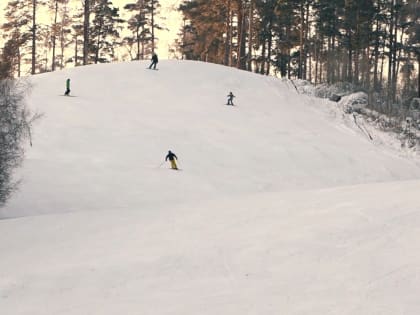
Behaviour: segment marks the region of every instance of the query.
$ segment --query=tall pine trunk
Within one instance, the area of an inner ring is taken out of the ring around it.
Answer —
[[[388,72],[387,93],[387,104],[389,109],[394,97],[392,92],[393,80],[392,73],[393,75],[394,53],[394,29],[395,13],[394,8],[395,4],[395,0],[392,0],[391,4],[389,30],[389,45]]]
[[[417,84],[418,82],[417,90],[418,88],[417,97],[419,97],[420,99],[420,54],[418,51],[417,53],[417,62],[418,64],[417,69],[419,69],[417,75],[418,75],[417,82],[418,80]]]
[[[242,1],[238,1],[238,16],[237,14],[238,22],[238,44],[237,59],[237,68],[240,69],[245,69],[246,66],[245,51],[246,44],[245,39],[245,18],[243,5]]]
[[[392,75],[392,100],[394,103],[396,99],[397,89],[398,67],[399,59],[397,55],[401,50],[398,46],[398,33],[399,15],[399,11],[395,9],[395,22],[394,29],[393,50],[393,54]]]
[[[263,74],[265,73],[265,69],[266,53],[266,38],[264,37],[262,45],[261,58],[260,70],[259,73]]]
[[[349,82],[353,82],[353,64],[352,66],[353,60],[353,54],[352,41],[353,39],[351,34],[351,30],[348,30],[347,34],[348,38],[348,55],[347,74],[347,78]]]
[[[249,22],[248,41],[248,56],[247,54],[248,60],[247,59],[248,64],[247,69],[248,71],[252,71],[252,41],[253,35],[252,37],[253,31],[253,0],[250,0],[249,17]]]
[[[304,7],[302,1],[300,1],[300,8],[299,6],[300,12],[300,23],[299,42],[300,40],[299,55],[298,74],[298,79],[303,79],[303,73],[304,53]]]
[[[272,44],[272,40],[273,36],[272,35],[272,31],[273,15],[271,15],[270,18],[268,28],[268,45],[267,52],[268,50],[267,57],[267,69],[265,74],[269,76],[271,64],[271,58]]]
[[[230,66],[230,59],[231,51],[230,53],[231,47],[231,0],[228,0],[227,4],[226,15],[226,38],[225,47],[224,64]]]
[[[151,33],[152,39],[151,37],[152,43],[152,53],[156,52],[155,51],[155,25],[154,21],[155,17],[154,6],[154,0],[152,0],[151,3]]]
[[[32,0],[32,25],[32,61],[31,74],[35,74],[36,66],[36,21],[36,16],[37,0]]]
[[[308,0],[306,4],[305,15],[305,30],[304,43],[305,41],[304,50],[304,77],[305,81],[307,78],[307,73],[308,63],[309,61],[309,69],[310,67],[309,74],[309,81],[311,81],[311,59],[310,57],[308,61],[308,55],[307,57],[308,51],[308,41],[309,27],[309,23],[310,5]]]
[[[55,63],[56,57],[55,58],[56,44],[56,31],[57,25],[58,7],[58,0],[55,0],[54,20],[54,22],[52,36],[52,55],[51,70],[54,71],[55,71],[55,67],[56,61]]]
[[[373,79],[373,87],[374,91],[378,91],[379,87],[378,76],[379,54],[379,37],[380,27],[379,20],[377,20],[376,23],[375,43],[374,48],[374,67],[373,74],[374,78]]]
[[[75,41],[74,57],[75,62],[75,66],[78,66],[78,37],[77,33],[76,33],[74,41]]]
[[[89,50],[89,28],[90,8],[90,0],[83,0],[85,1],[84,6],[84,13],[83,34],[83,65],[87,65],[88,64]]]

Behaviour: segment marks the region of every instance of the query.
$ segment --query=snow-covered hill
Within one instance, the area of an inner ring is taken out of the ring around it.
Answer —
[[[161,61],[159,71],[146,70],[147,62],[137,62],[82,67],[33,77],[33,90],[29,100],[31,109],[45,114],[33,130],[33,147],[28,148],[26,160],[18,174],[23,180],[20,189],[0,212],[3,218],[15,218],[0,221],[0,253],[0,314],[7,314],[274,314],[420,314],[418,298],[420,258],[418,240],[420,236],[420,164],[418,160],[405,158],[389,148],[371,143],[360,130],[330,116],[319,100],[297,94],[294,88],[276,79],[212,64],[182,61]],[[161,164],[169,148],[177,154],[182,171],[176,172]],[[72,97],[62,97],[66,78],[72,78]],[[234,107],[224,105],[229,90],[236,95]]]
[[[26,162],[21,174],[23,181],[20,189],[3,212],[4,216],[20,216],[44,213],[112,209],[134,209],[208,200],[223,197],[240,197],[250,193],[302,189],[312,189],[393,180],[420,178],[420,166],[380,147],[374,146],[357,130],[339,124],[312,104],[321,101],[296,94],[295,90],[276,79],[212,64],[188,62],[167,61],[161,62],[159,71],[148,71],[145,62],[137,62],[85,67],[33,77],[34,85],[30,101],[34,110],[46,114],[33,131],[33,147],[28,149]],[[168,164],[159,167],[169,149],[178,155],[183,174],[167,171]],[[67,76],[72,79],[72,98],[61,97]],[[235,94],[236,107],[224,106],[229,90]]]

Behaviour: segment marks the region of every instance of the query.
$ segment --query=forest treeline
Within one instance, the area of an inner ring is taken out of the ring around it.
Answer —
[[[183,22],[174,51],[179,58],[218,63],[262,74],[276,74],[283,77],[304,79],[316,84],[327,83],[347,82],[383,100],[388,105],[407,102],[414,97],[420,97],[420,4],[418,0],[182,0],[178,9],[183,14]],[[155,47],[156,41],[155,30],[162,28],[157,22],[160,15],[161,0],[128,0],[121,8],[115,7],[111,0],[9,0],[6,7],[5,20],[0,29],[4,44],[0,55],[0,76],[21,76],[23,69],[29,69],[32,74],[59,69],[68,65],[75,66],[95,63],[118,61],[121,50],[133,60],[149,58]]]
[[[4,16],[5,21],[0,27],[0,31],[4,44],[1,52],[0,65],[0,77],[11,77],[25,75],[28,68],[31,74],[61,69],[69,65],[75,66],[107,62],[118,61],[117,51],[123,49],[123,54],[128,55],[132,59],[143,59],[154,51],[156,39],[155,30],[161,28],[157,22],[161,3],[157,0],[128,0],[122,8],[117,7],[109,0],[8,0]],[[125,12],[125,20],[120,16]]]
[[[191,0],[183,2],[180,8],[184,16],[184,23],[179,43],[179,48],[187,59],[202,60],[231,66],[263,74],[277,73],[284,77],[308,80],[316,84],[325,83],[347,82],[368,92],[380,94],[389,104],[419,96],[420,78],[418,72],[420,60],[420,3],[416,0],[215,0]]]

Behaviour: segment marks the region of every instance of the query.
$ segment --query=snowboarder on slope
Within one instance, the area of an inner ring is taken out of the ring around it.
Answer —
[[[66,90],[64,95],[68,96],[70,93],[70,80],[69,77],[66,81]]]
[[[177,160],[177,156],[172,152],[169,149],[167,156],[166,154],[165,160],[166,162],[169,158],[169,160],[171,164],[171,168],[175,170],[178,170],[177,165],[175,160]]]
[[[156,53],[153,53],[151,60],[152,62],[149,67],[149,69],[151,69],[153,65],[153,69],[156,69],[156,66],[158,62],[158,57]]]
[[[227,94],[228,100],[227,105],[233,105],[231,106],[235,105],[233,103],[233,98],[235,97],[232,92],[229,92],[228,96]]]

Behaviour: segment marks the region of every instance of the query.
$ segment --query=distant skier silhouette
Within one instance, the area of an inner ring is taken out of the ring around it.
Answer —
[[[64,95],[69,96],[70,92],[70,81],[69,77],[66,81],[66,90],[64,94]]]
[[[152,62],[149,67],[149,69],[151,69],[153,65],[153,69],[156,69],[156,66],[158,62],[158,57],[156,53],[153,53],[151,60]]]
[[[235,105],[233,103],[233,98],[235,97],[232,92],[229,92],[228,96],[227,94],[228,100],[226,105],[233,105],[231,106]]]
[[[167,156],[166,154],[165,160],[166,162],[169,158],[169,160],[171,164],[171,168],[175,170],[179,169],[178,168],[175,160],[177,160],[177,156],[172,152],[169,149]]]

